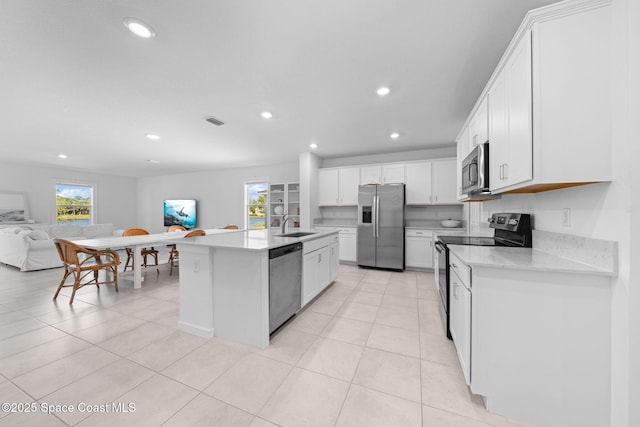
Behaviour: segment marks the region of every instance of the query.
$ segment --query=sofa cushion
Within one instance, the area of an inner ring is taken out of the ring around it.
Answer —
[[[23,231],[25,231],[25,229],[21,227],[8,227],[0,229],[0,233],[5,234],[18,234]]]
[[[50,232],[51,238],[61,238],[66,239],[70,237],[83,237],[83,226],[77,225],[52,225],[50,228]]]
[[[45,231],[41,230],[24,230],[19,233],[19,234],[24,236],[33,240],[45,240],[50,239],[50,237]]]
[[[105,224],[98,224],[88,225],[83,227],[83,236],[88,239],[100,237],[108,237],[112,236],[114,228],[113,224],[107,223]]]

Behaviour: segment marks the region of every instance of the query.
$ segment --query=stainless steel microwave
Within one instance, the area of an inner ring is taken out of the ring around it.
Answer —
[[[462,161],[462,177],[461,181],[463,194],[490,194],[489,181],[489,141],[477,145],[469,155]]]

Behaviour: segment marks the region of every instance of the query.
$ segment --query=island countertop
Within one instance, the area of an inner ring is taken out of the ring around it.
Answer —
[[[290,231],[287,233],[314,233],[305,236],[297,237],[282,237],[279,229],[262,229],[258,230],[245,230],[236,232],[203,236],[184,239],[175,239],[170,242],[185,245],[203,246],[215,248],[223,248],[262,251],[300,242],[306,242],[338,233],[338,230],[312,229],[302,229],[294,231]]]

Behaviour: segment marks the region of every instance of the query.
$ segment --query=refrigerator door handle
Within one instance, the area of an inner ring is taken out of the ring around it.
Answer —
[[[375,237],[379,237],[379,211],[380,205],[379,200],[379,196],[375,196],[375,209],[376,213],[375,218]]]

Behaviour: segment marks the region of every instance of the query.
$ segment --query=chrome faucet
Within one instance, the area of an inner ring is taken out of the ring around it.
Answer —
[[[286,222],[292,218],[290,217],[289,217],[287,213],[285,213],[282,218],[281,230],[281,234],[285,234],[286,230]]]

